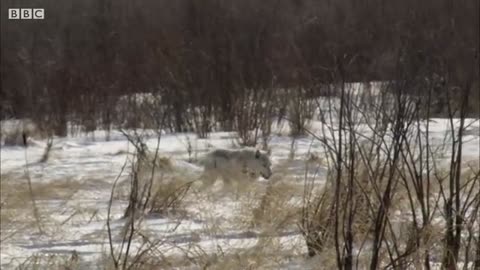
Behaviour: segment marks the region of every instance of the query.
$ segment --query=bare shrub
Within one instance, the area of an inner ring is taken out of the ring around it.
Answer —
[[[112,117],[114,122],[118,127],[128,129],[142,128],[149,129],[156,129],[159,123],[155,120],[161,121],[166,105],[162,103],[162,99],[160,95],[149,93],[136,93],[129,96],[122,96],[118,98],[115,107],[115,115]]]
[[[166,216],[174,215],[172,216],[184,215],[185,213],[184,207],[185,207],[183,199],[187,194],[191,186],[191,182],[183,181],[177,178],[173,178],[172,180],[166,183],[154,186],[153,191],[149,213],[158,214]]]
[[[51,136],[47,141],[44,151],[44,152],[40,160],[38,161],[41,163],[47,162],[48,160],[49,159],[53,144],[53,139]]]
[[[135,132],[131,134],[123,132],[131,144],[135,147],[136,151],[134,158],[131,163],[129,176],[127,180],[130,186],[128,194],[128,205],[124,213],[125,224],[120,234],[121,244],[114,243],[110,221],[110,213],[118,180],[127,166],[127,159],[112,188],[108,209],[107,228],[110,250],[110,262],[113,269],[149,269],[166,263],[159,248],[165,245],[167,241],[150,236],[140,229],[145,216],[149,214],[174,215],[180,214],[178,226],[182,221],[184,214],[180,209],[183,200],[190,188],[191,182],[182,183],[170,176],[170,181],[164,181],[169,178],[165,176],[175,171],[170,160],[159,155],[160,133],[158,134],[156,147],[153,153],[149,150],[142,135]],[[134,248],[133,243],[139,244],[140,248]]]
[[[198,137],[203,139],[208,137],[208,134],[214,130],[215,126],[215,119],[213,115],[213,110],[212,106],[205,105],[191,108],[192,114],[191,118],[193,119],[193,127]]]
[[[356,243],[361,243],[367,239],[373,228],[373,223],[375,219],[372,208],[373,209],[379,205],[375,188],[381,190],[385,188],[380,180],[378,184],[372,184],[368,178],[367,169],[358,167],[356,170],[358,174],[355,179],[355,187],[348,186],[348,174],[342,175],[341,179],[341,183],[339,188],[340,192],[335,193],[335,188],[332,184],[336,178],[335,174],[330,172],[327,177],[327,183],[319,190],[314,191],[314,186],[315,178],[305,178],[303,209],[300,227],[306,240],[309,255],[312,256],[324,252],[324,248],[333,245],[335,228],[334,215],[338,215],[339,219],[338,224],[345,224],[351,222],[352,230],[356,233],[352,235]],[[352,199],[355,211],[354,217],[351,221],[347,220],[348,215],[345,208],[341,207],[335,208],[336,196],[340,196],[339,205],[345,205]]]
[[[442,257],[444,266],[458,265],[461,253],[468,256],[466,263],[472,258],[472,247],[465,244],[467,238],[463,236],[466,213],[476,209],[470,183],[479,181],[477,176],[473,176],[465,183],[461,172],[465,167],[461,153],[465,127],[466,99],[452,101],[448,108],[449,116],[446,121],[449,125],[448,134],[441,147],[433,146],[430,127],[430,119],[432,89],[428,94],[412,95],[406,88],[419,86],[406,79],[392,82],[382,85],[374,95],[353,89],[342,81],[336,85],[339,95],[324,103],[328,107],[321,110],[322,128],[319,134],[310,133],[324,144],[329,161],[326,191],[311,194],[312,184],[306,185],[305,205],[301,224],[309,254],[325,257],[325,245],[335,246],[336,266],[348,269],[364,264],[373,269],[379,267],[407,268],[420,265],[426,269],[432,267],[432,257]],[[446,154],[449,160],[443,165],[439,165]],[[443,222],[434,222],[434,217],[444,217]],[[452,149],[452,153],[444,152],[448,148]]]
[[[160,157],[158,153],[154,154],[150,153],[146,145],[139,136],[134,139],[129,140],[134,143],[137,150],[136,154],[131,166],[132,166],[131,172],[129,176],[130,187],[129,192],[129,205],[126,210],[124,216],[129,217],[135,212],[140,215],[146,214],[147,209],[151,208],[152,198],[152,194],[157,194],[156,198],[160,199],[158,191],[166,178],[165,175],[173,170],[172,164],[168,158]],[[170,190],[170,192],[174,192],[174,190]]]
[[[245,92],[245,94],[235,102],[233,111],[235,115],[235,127],[237,131],[240,145],[247,146],[256,146],[260,138],[263,138],[264,145],[266,145],[271,132],[272,116],[273,103],[271,99],[272,95],[272,89],[253,89]]]
[[[289,89],[286,98],[288,98],[287,105],[287,113],[288,121],[290,128],[290,136],[298,136],[305,135],[310,122],[313,118],[316,107],[316,102],[313,98],[308,96],[306,90],[302,88],[296,89]]]

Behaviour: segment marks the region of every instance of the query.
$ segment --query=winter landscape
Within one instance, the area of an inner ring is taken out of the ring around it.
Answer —
[[[163,268],[197,268],[201,265],[217,269],[310,269],[334,267],[335,260],[326,255],[309,258],[306,242],[305,211],[317,204],[318,196],[324,196],[334,168],[329,155],[336,152],[324,145],[335,145],[337,119],[331,118],[331,123],[313,119],[306,124],[311,136],[290,136],[291,130],[287,120],[273,124],[268,143],[273,174],[268,180],[259,177],[251,182],[245,174],[231,190],[222,189],[222,180],[207,189],[200,189],[203,168],[197,161],[212,149],[240,149],[240,140],[235,132],[212,132],[205,138],[200,138],[194,133],[167,133],[148,129],[111,131],[108,135],[103,130],[47,140],[29,139],[27,143],[28,147],[6,145],[4,139],[1,153],[2,177],[2,267],[59,267],[64,264],[85,269],[104,268],[112,255],[123,260],[126,242],[131,245],[129,263],[134,267],[143,260]],[[431,194],[424,195],[432,201],[431,226],[438,230],[444,225],[444,212],[439,187],[447,184],[436,173],[447,174],[451,162],[453,145],[450,136],[459,132],[460,119],[433,118],[419,121],[422,139],[431,143],[433,164],[438,167],[432,170]],[[467,211],[478,211],[478,187],[479,119],[466,118],[463,124],[462,152],[461,157],[461,182],[467,192],[461,201]],[[391,233],[403,238],[409,236],[411,212],[407,196],[417,196],[404,189],[410,183],[397,180],[398,192],[392,199],[391,211]],[[150,202],[132,222],[125,216],[130,199],[133,179],[139,180],[140,189],[152,185]],[[356,125],[359,141],[366,145],[373,136],[371,128],[365,123]],[[2,134],[14,134],[25,121],[2,121]],[[149,164],[140,166],[139,140],[144,144]],[[478,229],[477,213],[465,212],[466,217],[471,218],[470,234]],[[130,244],[125,237],[130,221],[136,227]],[[357,96],[362,85],[355,84],[347,87],[347,92]],[[323,104],[338,104],[338,98],[318,101]],[[336,113],[324,110],[315,114],[332,116]],[[441,248],[441,243],[429,242],[430,248]],[[415,161],[423,150],[414,150]],[[441,231],[435,231],[440,235],[429,236],[442,238]],[[432,267],[442,262],[432,260]],[[357,161],[364,165],[374,161]],[[358,219],[365,209],[359,209]],[[348,148],[348,139],[343,145]]]
[[[477,1],[398,1],[387,5],[382,1],[253,1],[113,1],[109,0],[61,1],[49,0],[42,2],[46,11],[44,20],[21,22],[2,17],[0,195],[0,269],[421,269],[480,269],[480,100],[478,34],[480,25]],[[18,0],[1,0],[2,10],[18,6]]]

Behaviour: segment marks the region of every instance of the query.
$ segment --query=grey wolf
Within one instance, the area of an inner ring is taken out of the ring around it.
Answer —
[[[204,169],[201,179],[203,182],[204,187],[213,185],[218,178],[222,179],[225,185],[230,185],[235,182],[242,185],[241,181],[250,180],[258,177],[259,175],[266,179],[270,178],[272,174],[271,167],[271,163],[268,154],[262,152],[254,149],[230,150],[218,149],[212,151],[207,154],[200,160],[200,164],[203,165]]]

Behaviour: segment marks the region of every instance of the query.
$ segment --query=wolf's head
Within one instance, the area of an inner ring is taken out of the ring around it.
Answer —
[[[248,165],[249,169],[256,173],[259,173],[263,178],[268,179],[270,178],[272,174],[271,168],[271,163],[268,155],[259,151],[260,150],[256,150],[255,154],[254,159],[250,161]]]

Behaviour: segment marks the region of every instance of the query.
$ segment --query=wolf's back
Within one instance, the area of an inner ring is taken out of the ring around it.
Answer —
[[[215,159],[214,152],[210,152],[208,153],[203,155],[197,160],[198,165],[202,166],[205,168],[213,166],[214,162],[215,164]]]
[[[230,151],[221,149],[217,149],[210,152],[199,158],[198,164],[203,166],[205,168],[214,168],[223,163],[231,159],[232,158],[232,154]]]

